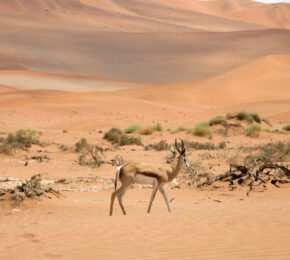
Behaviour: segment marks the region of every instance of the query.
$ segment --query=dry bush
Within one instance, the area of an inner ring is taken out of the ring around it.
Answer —
[[[39,139],[33,137],[34,133],[34,132],[29,131],[25,130],[18,130],[15,134],[11,133],[10,132],[6,138],[0,138],[0,153],[3,153],[8,155],[13,153],[14,151],[18,149],[27,151],[32,145],[36,145],[43,146],[45,145],[39,141]]]
[[[193,142],[185,141],[185,146],[186,144],[187,149],[202,150],[213,150],[222,149],[226,148],[226,142],[223,141],[218,144],[217,146],[213,143],[205,142],[207,143]]]
[[[171,146],[167,144],[166,140],[161,140],[161,141],[155,144],[150,144],[144,147],[146,148],[143,149],[147,150],[151,150],[153,149],[157,151],[168,150],[170,147]]]
[[[141,139],[140,137],[132,136],[122,135],[120,139],[119,144],[120,146],[131,145],[136,145],[143,146],[142,141],[141,143]]]
[[[152,135],[154,133],[154,129],[153,131],[152,127],[148,127],[140,129],[138,133],[141,135]]]
[[[42,178],[40,174],[39,174],[32,176],[30,180],[24,182],[20,185],[12,189],[6,190],[2,190],[1,192],[1,196],[8,195],[8,199],[12,201],[16,204],[20,203],[22,201],[26,198],[29,198],[34,199],[46,194],[47,193],[51,193],[58,197],[61,196],[61,193],[51,188],[45,188],[41,183]]]
[[[76,153],[88,151],[91,149],[91,145],[89,144],[88,143],[86,139],[84,138],[83,137],[80,141],[75,144],[75,150],[74,150]]]
[[[122,131],[120,129],[116,128],[111,128],[110,130],[105,133],[103,138],[114,144],[119,142],[122,135]]]
[[[142,146],[141,138],[139,137],[123,134],[122,131],[116,128],[112,128],[107,132],[105,133],[104,138],[114,144],[116,144],[120,146],[131,145],[138,145]]]

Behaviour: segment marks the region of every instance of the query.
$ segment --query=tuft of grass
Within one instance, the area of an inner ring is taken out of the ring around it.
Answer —
[[[163,130],[163,128],[161,124],[159,123],[158,123],[154,126],[152,126],[153,131],[155,131],[162,132]]]
[[[136,125],[132,125],[125,129],[124,130],[123,132],[127,134],[133,133],[134,132],[142,128],[141,127],[141,126],[137,124]]]
[[[0,135],[4,135],[8,134],[8,132],[0,131]]]
[[[150,144],[146,146],[145,145],[145,150],[149,150],[153,149],[157,151],[167,150],[171,147],[167,144],[166,140],[161,140],[161,141],[155,144]]]
[[[288,124],[284,126],[283,129],[285,131],[290,131],[290,124]]]
[[[153,134],[154,130],[153,131],[152,127],[145,127],[147,128],[143,128],[139,130],[139,134],[142,135],[149,135]]]
[[[193,130],[193,134],[197,136],[207,136],[211,134],[211,131],[208,124],[206,123],[199,123],[201,124],[197,124]]]
[[[132,136],[122,135],[120,139],[119,144],[120,146],[131,145],[136,145],[143,146],[142,141],[141,143],[141,139],[140,137]]]
[[[252,123],[254,119],[252,117],[249,113],[243,110],[238,112],[237,111],[236,118],[241,121],[243,121],[244,120],[248,122],[248,123]]]
[[[225,127],[229,126],[228,125],[227,121],[221,116],[216,116],[218,117],[213,118],[209,121],[209,125],[211,126],[220,124]]]
[[[111,128],[110,130],[105,133],[103,138],[111,142],[112,143],[117,143],[119,142],[122,135],[122,131],[120,129],[116,128]]]
[[[180,132],[183,132],[187,130],[185,127],[179,127],[176,129],[171,131],[170,133],[173,134]]]
[[[250,126],[248,129],[247,128],[245,132],[246,136],[255,137],[259,136],[258,135],[258,131],[259,132],[261,131],[261,127],[258,125],[254,125]]]
[[[260,116],[256,113],[254,112],[250,112],[249,114],[255,122],[259,123],[260,124],[262,120]]]
[[[261,118],[261,120],[269,126],[273,126],[272,125],[268,119],[266,118]]]
[[[264,129],[263,131],[269,133],[282,134],[282,131],[281,131],[277,129],[272,130],[268,129]]]

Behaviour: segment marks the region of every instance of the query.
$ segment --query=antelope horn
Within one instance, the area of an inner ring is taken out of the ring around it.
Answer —
[[[181,154],[181,152],[179,148],[178,149],[177,139],[175,139],[175,146],[177,151]]]

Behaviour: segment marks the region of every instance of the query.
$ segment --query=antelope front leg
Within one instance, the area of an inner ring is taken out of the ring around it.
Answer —
[[[160,185],[159,189],[163,196],[167,206],[169,212],[171,212],[170,206],[168,200],[168,198],[165,192],[164,187],[163,185]]]
[[[156,194],[157,190],[159,186],[159,184],[157,180],[154,180],[153,184],[153,188],[151,197],[147,212],[148,213],[150,213],[151,207]]]

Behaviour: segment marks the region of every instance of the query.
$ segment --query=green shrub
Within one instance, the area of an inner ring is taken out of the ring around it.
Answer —
[[[247,128],[245,132],[246,136],[248,136],[252,137],[257,136],[258,132],[262,131],[261,130],[261,127],[258,125],[254,125],[250,126],[248,129]]]
[[[261,121],[261,117],[257,114],[258,113],[253,112],[249,113],[249,114],[255,122],[259,123],[260,124],[262,120]]]
[[[142,141],[141,143],[141,139],[140,137],[132,136],[122,135],[120,139],[119,144],[120,146],[131,145],[136,145],[143,146]]]
[[[155,131],[162,132],[163,130],[163,128],[161,124],[158,123],[154,126],[152,126],[153,131]]]
[[[122,131],[120,129],[116,128],[111,128],[110,130],[105,133],[103,138],[111,142],[112,143],[117,143],[119,142],[122,135]]]
[[[206,123],[201,123],[197,125],[196,125],[194,129],[193,130],[193,134],[197,136],[206,136],[210,135],[211,131],[208,124]]]
[[[290,124],[288,124],[284,126],[283,129],[283,130],[288,131],[290,131]]]
[[[218,117],[213,118],[209,121],[209,125],[211,126],[220,124],[226,127],[228,126],[228,124],[226,120],[221,116],[216,116]]]
[[[236,118],[241,121],[245,120],[246,121],[249,123],[252,123],[253,122],[253,118],[252,117],[248,112],[244,111],[240,111],[236,114]]]
[[[36,130],[24,129],[20,129],[16,131],[16,135],[29,136],[34,136],[38,133],[37,132]]]
[[[132,125],[130,126],[123,131],[124,133],[129,134],[134,132],[140,129],[142,127],[139,125]]]
[[[32,146],[33,144],[41,146],[44,144],[40,143],[39,139],[33,138],[29,131],[19,130],[14,134],[10,132],[6,138],[1,138],[0,141],[1,145],[0,150],[1,153],[8,154],[12,154],[12,152],[16,149],[26,150]]]
[[[182,132],[188,130],[184,127],[179,127],[176,129],[171,131],[170,133],[173,134],[180,132]]]

